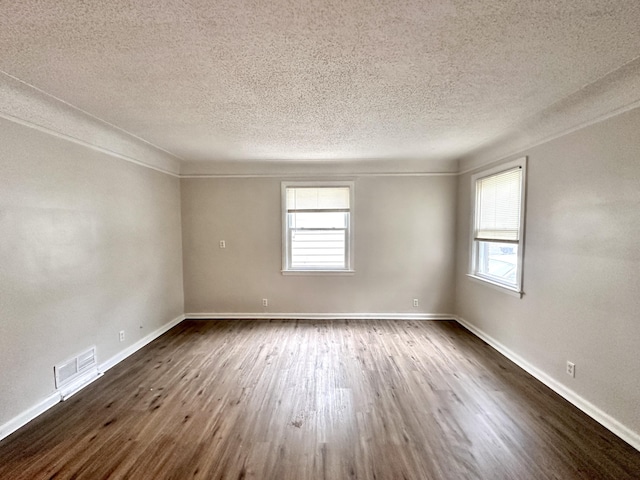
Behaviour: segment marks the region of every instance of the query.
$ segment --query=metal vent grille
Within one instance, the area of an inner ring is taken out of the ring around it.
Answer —
[[[56,389],[60,389],[73,382],[84,375],[84,374],[93,370],[97,370],[97,364],[95,347],[92,348],[61,364],[54,366],[55,381]]]

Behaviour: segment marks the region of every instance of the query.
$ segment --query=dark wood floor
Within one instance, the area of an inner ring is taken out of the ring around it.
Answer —
[[[489,479],[640,479],[640,454],[454,322],[372,321],[186,321],[106,373],[104,377],[0,443],[0,479],[228,479]]]

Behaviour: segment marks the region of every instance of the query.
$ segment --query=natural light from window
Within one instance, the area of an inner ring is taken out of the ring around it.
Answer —
[[[283,182],[284,214],[284,235],[283,271],[349,271],[351,267],[351,206],[352,186],[351,182],[341,182],[337,184],[325,184],[291,183]]]
[[[523,238],[524,220],[524,193],[526,166],[526,158],[522,158],[479,173],[472,176],[473,200],[473,227],[472,231],[470,272],[471,276],[521,293],[522,281]]]

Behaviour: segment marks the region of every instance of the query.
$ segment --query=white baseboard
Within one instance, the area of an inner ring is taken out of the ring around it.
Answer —
[[[261,312],[259,313],[189,313],[185,314],[185,319],[209,319],[213,320],[226,319],[299,319],[304,320],[327,319],[352,319],[363,320],[372,319],[395,320],[456,320],[456,316],[451,314],[413,313],[267,313]]]
[[[110,358],[104,362],[100,364],[99,368],[100,372],[105,372],[145,346],[178,324],[185,319],[185,315],[180,315],[161,327],[150,333],[138,341]]]
[[[24,411],[7,422],[0,427],[0,441],[14,432],[61,401],[61,396],[59,392],[55,392],[35,405]]]
[[[65,399],[81,390],[101,376],[104,372],[134,353],[185,319],[185,315],[180,315],[161,327],[152,332],[134,344],[110,358],[99,366],[99,374],[90,380],[80,379],[74,385],[76,388],[65,391]],[[0,426],[0,441],[8,436],[58,403],[63,399],[60,391],[57,391],[33,406],[19,414],[4,424]]]
[[[484,341],[496,350],[547,386],[623,440],[635,448],[640,451],[640,434],[632,430],[570,389],[563,385],[541,370],[534,366],[524,359],[478,328],[471,324],[461,317],[457,316],[455,320],[475,335]]]

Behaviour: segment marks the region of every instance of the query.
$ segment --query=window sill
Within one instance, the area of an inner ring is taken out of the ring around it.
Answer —
[[[513,296],[520,298],[525,294],[516,288],[507,286],[490,280],[489,279],[471,274],[467,274],[467,277],[476,282],[481,283],[495,289],[507,294]]]
[[[322,276],[339,275],[354,275],[355,271],[353,270],[282,270],[281,273],[286,276],[293,275],[303,275],[301,276],[310,275],[317,275]]]

